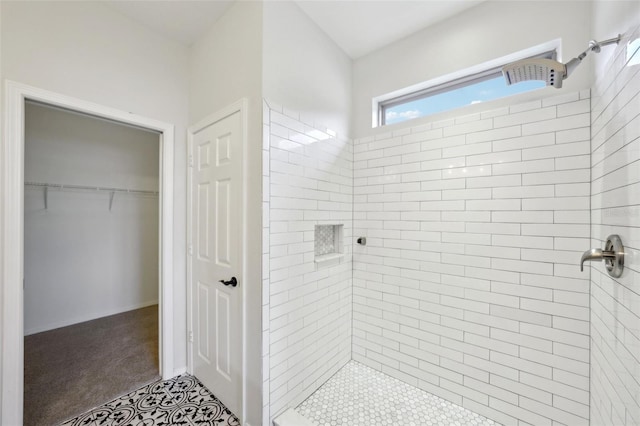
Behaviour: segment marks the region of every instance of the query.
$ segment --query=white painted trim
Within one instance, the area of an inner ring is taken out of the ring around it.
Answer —
[[[248,121],[246,120],[247,104],[247,100],[243,98],[207,116],[188,128],[188,134],[192,139],[194,134],[211,125],[237,112],[241,112],[243,116],[243,123]],[[244,134],[246,129],[242,129]]]
[[[23,411],[23,327],[23,238],[24,156],[24,103],[27,99],[161,132],[160,147],[160,230],[159,285],[160,307],[159,311],[160,369],[163,378],[171,378],[174,372],[173,355],[173,234],[174,125],[143,117],[134,114],[7,80],[5,84],[5,128],[4,137],[0,144],[2,219],[0,226],[0,251],[2,303],[2,351],[0,405],[0,425],[22,425]]]
[[[248,214],[247,210],[249,193],[248,146],[248,131],[249,127],[248,112],[248,100],[243,98],[233,105],[240,110],[242,123],[241,125],[243,150],[242,169],[243,183],[241,200],[242,206],[242,238],[240,243],[240,247],[242,260],[242,272],[244,280],[244,284],[242,287],[242,319],[243,323],[241,328],[242,332],[242,397],[241,416],[240,421],[243,422],[247,419],[247,395],[249,387],[248,380],[248,360],[246,348],[248,347],[247,341],[249,334],[247,328],[248,321],[247,314],[248,297],[247,288],[261,288],[261,281],[254,287],[249,280],[248,267],[249,266],[247,249],[249,245],[248,222]],[[261,241],[261,235],[259,237]]]
[[[160,166],[161,176],[160,183],[159,242],[159,257],[160,262],[159,269],[159,334],[161,377],[166,380],[173,377],[174,363],[174,346],[173,313],[174,309],[173,286],[173,271],[174,191],[174,125],[167,124],[160,137]]]
[[[229,116],[239,112],[241,116],[241,137],[243,149],[242,168],[243,183],[241,200],[242,222],[242,235],[240,243],[243,282],[241,286],[242,320],[242,356],[241,413],[235,413],[240,418],[241,424],[247,417],[247,406],[246,402],[248,385],[247,380],[247,358],[245,349],[247,345],[246,339],[248,335],[247,330],[247,294],[246,290],[251,284],[247,282],[248,257],[247,248],[248,236],[247,232],[248,222],[247,206],[248,196],[248,169],[247,165],[248,147],[248,102],[245,97],[230,105],[209,115],[187,129],[187,238],[187,299],[188,335],[192,334],[193,326],[192,257],[192,230],[193,199],[191,190],[193,182],[193,169],[191,165],[193,160],[193,142],[195,134],[207,127]],[[190,338],[187,347],[187,372],[193,373],[193,346]]]
[[[23,309],[23,293],[22,289],[23,271],[23,234],[23,191],[21,190],[23,179],[22,165],[24,148],[22,142],[14,143],[23,140],[24,130],[22,125],[24,116],[23,98],[18,88],[8,84],[5,88],[5,132],[2,146],[2,183],[3,187],[2,216],[3,220],[0,234],[2,238],[2,388],[1,424],[12,425],[22,425],[23,395]]]
[[[26,336],[67,326],[89,321],[135,310],[144,308],[158,304],[158,300],[154,300],[152,301],[142,302],[117,308],[96,312],[76,317],[71,319],[36,327],[24,330],[24,336]]]
[[[173,377],[179,376],[187,372],[187,370],[186,366],[184,366],[174,370]]]

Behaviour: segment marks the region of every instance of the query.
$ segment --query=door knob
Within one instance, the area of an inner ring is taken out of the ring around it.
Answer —
[[[585,261],[597,261],[604,260],[606,269],[610,276],[617,278],[621,276],[624,266],[624,249],[620,237],[617,235],[610,235],[607,239],[604,249],[592,249],[587,251],[582,255],[580,265],[581,271],[583,271],[583,265]]]
[[[223,280],[219,280],[219,282],[220,282],[227,286],[236,287],[238,283],[236,277],[232,277],[231,280],[227,281]]]

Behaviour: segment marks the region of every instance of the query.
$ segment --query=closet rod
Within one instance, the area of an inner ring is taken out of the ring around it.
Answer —
[[[25,186],[36,187],[44,187],[45,189],[52,188],[61,189],[83,190],[87,190],[109,192],[116,192],[125,193],[140,194],[157,195],[160,193],[157,191],[141,190],[135,190],[123,188],[104,187],[92,186],[75,185],[61,184],[45,183],[37,182],[25,182]]]

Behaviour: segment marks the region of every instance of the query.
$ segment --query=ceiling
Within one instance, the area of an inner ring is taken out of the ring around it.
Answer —
[[[104,4],[137,21],[147,27],[185,45],[190,45],[197,40],[222,16],[233,0],[201,0],[197,1],[181,0],[121,0],[119,1],[105,1]]]
[[[295,0],[302,10],[339,46],[352,58],[357,58],[461,12],[481,2],[483,0]],[[170,38],[186,45],[190,45],[199,38],[222,16],[233,0],[200,0],[196,1],[180,0],[167,1],[149,0],[122,0],[103,2],[108,6],[126,15],[151,29],[161,33]]]
[[[341,1],[324,1],[300,0],[296,2],[310,18],[352,58],[358,58],[422,29],[455,15],[481,2],[465,0],[408,0],[369,1],[365,0]]]

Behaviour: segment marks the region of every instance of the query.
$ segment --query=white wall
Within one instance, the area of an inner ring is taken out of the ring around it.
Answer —
[[[591,370],[590,374],[591,400],[590,407],[592,426],[640,424],[640,403],[638,397],[640,393],[640,357],[637,352],[640,342],[640,291],[637,286],[640,281],[640,179],[638,172],[640,165],[640,51],[636,50],[632,58],[627,53],[627,43],[640,38],[640,2],[595,2],[594,7],[594,29],[596,38],[608,38],[620,33],[624,36],[619,46],[606,48],[595,59],[596,79],[593,90],[591,125],[591,247],[603,247],[608,234],[619,234],[625,247],[625,268],[621,277],[614,279],[607,274],[602,263],[591,263]]]
[[[264,3],[263,60],[263,95],[265,99],[290,108],[303,116],[313,116],[319,123],[332,129],[342,135],[350,135],[351,89],[351,73],[352,61],[294,2],[276,1]]]
[[[377,369],[504,424],[589,424],[589,291],[587,271],[581,273],[577,264],[583,248],[589,241],[589,91],[578,92],[564,92],[559,96],[440,121],[409,123],[389,133],[354,140],[354,233],[367,236],[367,247],[354,246],[353,358]]]
[[[194,124],[205,117],[245,97],[248,101],[248,133],[246,186],[248,191],[245,209],[247,215],[246,232],[248,240],[246,274],[243,284],[246,298],[245,351],[247,367],[246,409],[243,424],[258,425],[262,423],[262,309],[262,271],[260,266],[262,258],[262,214],[261,210],[262,190],[262,46],[262,2],[235,2],[205,35],[190,48],[189,61],[189,123]]]
[[[159,133],[144,130],[33,103],[27,103],[25,115],[25,181],[61,183],[95,186],[125,188],[154,191],[159,191]]]
[[[26,187],[25,192],[25,250],[24,275],[25,335],[56,328],[158,303],[158,197],[118,193],[114,198],[112,209],[109,211],[109,192],[72,191],[50,190],[45,210],[43,188]],[[29,103],[26,108],[25,139],[25,182],[68,184],[153,191],[158,191],[159,156],[159,134]]]
[[[186,367],[186,357],[185,216],[186,208],[185,185],[185,131],[187,123],[188,98],[187,48],[152,32],[137,23],[96,2],[2,2],[0,4],[2,21],[1,26],[2,78],[19,82],[138,114],[150,118],[175,124],[176,128],[175,140],[174,257],[174,363],[177,370]]]
[[[352,135],[359,137],[370,133],[372,117],[372,98],[422,82],[489,61],[558,38],[562,38],[562,57],[565,61],[585,50],[592,36],[590,32],[590,2],[562,1],[553,3],[533,1],[487,1],[458,15],[354,61],[353,70],[353,98]],[[572,91],[589,87],[590,75],[587,67],[576,71],[565,84],[564,91]],[[544,91],[531,95],[538,98],[550,95]]]
[[[225,107],[243,97],[248,97],[252,107],[256,97],[260,97],[262,88],[262,45],[261,41],[262,31],[262,5],[258,2],[239,2],[232,5],[205,35],[191,46],[189,50],[189,123],[193,124],[210,114]],[[260,117],[262,109],[251,113]],[[255,131],[255,123],[251,120],[251,132]]]

